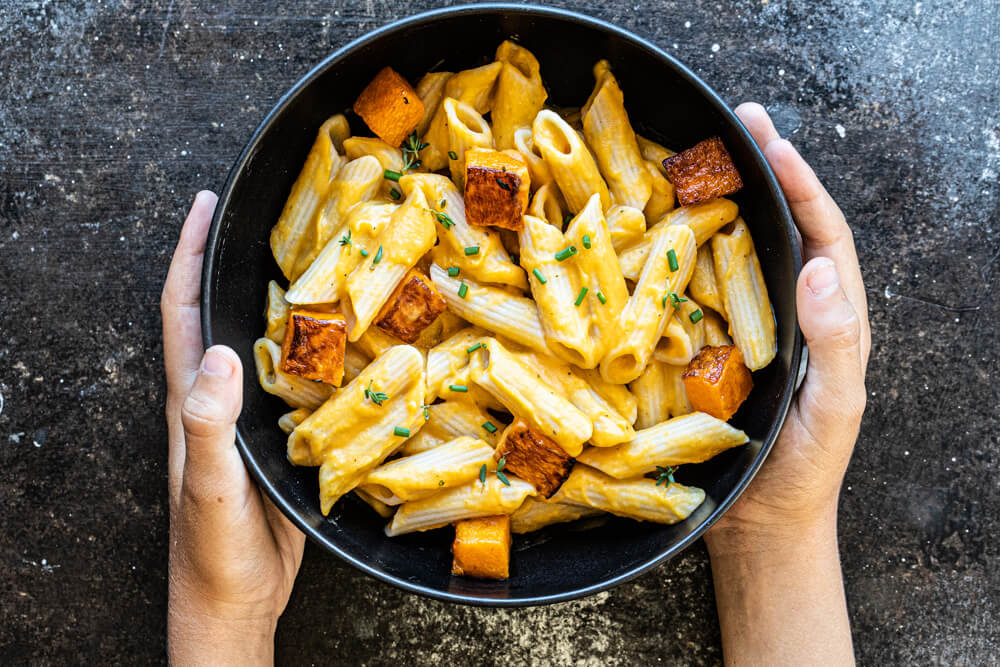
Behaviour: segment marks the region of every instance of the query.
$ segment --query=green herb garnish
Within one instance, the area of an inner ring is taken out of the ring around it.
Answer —
[[[547,280],[538,268],[534,268],[532,272],[533,274],[541,284],[546,284]]]
[[[449,385],[449,389],[454,392],[463,393],[467,393],[469,388],[465,385],[457,385],[453,384]]]
[[[362,248],[359,251],[360,255],[364,258],[366,258],[369,254],[369,253],[366,249]]]
[[[469,246],[464,248],[464,253],[466,256],[470,256],[478,254],[480,250],[480,246]]]
[[[463,299],[466,298],[468,291],[468,285],[463,282],[460,286],[458,290],[458,296]]]
[[[447,269],[447,272],[450,277],[455,277],[459,276],[460,272],[460,268],[456,266],[452,266]]]
[[[449,150],[447,154],[448,154],[448,157],[452,160],[458,160],[458,156],[456,152],[451,150]]]
[[[490,433],[494,433],[498,430],[496,426],[488,421],[482,424],[482,426],[486,431]]]
[[[656,484],[658,486],[665,484],[667,489],[672,484],[676,483],[673,475],[677,468],[670,466],[656,466],[658,473]]]
[[[393,432],[395,436],[400,437],[410,437],[410,429],[405,427],[395,426]]]
[[[402,176],[401,172],[397,172],[392,170],[386,169],[384,172],[384,178],[396,182],[398,182]]]
[[[572,214],[566,213],[562,221],[562,225],[565,226],[570,222],[571,222],[573,218]]]
[[[680,303],[688,301],[688,299],[678,296],[674,291],[669,291],[663,298],[662,304],[665,309],[666,303],[668,299],[669,299],[673,308],[675,309],[679,308]]]
[[[498,186],[502,189],[508,192],[512,191],[511,190],[510,186],[505,183],[498,178],[495,178],[495,181]]]
[[[481,483],[482,483],[484,487],[486,483],[487,465],[483,464],[480,469],[479,474],[479,479]]]
[[[346,234],[347,235],[342,236],[338,243],[342,246],[352,246],[352,242],[351,237],[352,230],[349,229]],[[350,252],[350,249],[347,250]]]
[[[590,235],[584,235],[582,238],[582,243],[585,249],[590,249],[591,247],[591,240],[589,236]]]
[[[436,221],[440,223],[446,230],[448,230],[455,225],[455,222],[446,214],[444,212],[436,211],[432,209],[425,209],[429,212],[435,217]]]
[[[675,250],[672,248],[668,251],[667,255],[669,267],[672,272],[676,272],[679,268],[677,257]]]
[[[426,422],[430,419],[429,407],[431,406],[427,405],[423,405],[422,408],[423,417]]]
[[[598,299],[602,304],[606,304],[607,303],[607,299],[603,293],[599,291],[596,294],[596,295]]]
[[[578,253],[576,247],[571,245],[555,254],[555,259],[561,262]]]
[[[390,195],[393,199],[398,201],[401,197],[401,193],[394,188],[390,190]]]
[[[575,306],[580,306],[589,290],[587,287],[582,287],[580,290],[574,303]]]
[[[377,250],[376,255],[374,256],[372,264],[370,268],[371,272],[375,270],[375,266],[380,262],[383,256],[383,247],[380,245]]]
[[[430,145],[425,142],[420,142],[415,131],[413,131],[401,147],[404,160],[403,170],[410,170],[418,168],[421,164],[418,153]]]
[[[484,343],[480,342],[466,349],[467,354],[470,354],[474,352],[479,349],[484,347]]]
[[[692,323],[696,323],[703,319],[703,312],[699,309],[689,314],[689,318]]]
[[[386,393],[374,391],[372,387],[373,381],[370,381],[368,386],[364,391],[364,396],[378,406],[382,406],[383,402],[388,399],[388,395]]]

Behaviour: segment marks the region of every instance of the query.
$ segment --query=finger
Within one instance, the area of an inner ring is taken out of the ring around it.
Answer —
[[[765,108],[756,102],[748,102],[739,105],[734,111],[761,149],[768,145],[771,141],[780,137]]]
[[[819,442],[825,440],[824,434],[841,432],[846,424],[859,424],[866,397],[862,364],[860,319],[840,283],[837,267],[831,259],[823,257],[811,260],[803,269],[797,284],[797,306],[799,323],[809,348],[809,359],[806,379],[799,399],[803,415],[812,425],[809,430]]]
[[[206,351],[191,390],[184,402],[181,412],[186,451],[183,467],[183,484],[185,497],[192,497],[197,501],[218,499],[218,502],[244,499],[249,487],[249,479],[235,446],[235,423],[242,407],[242,365],[235,352],[224,346],[213,346]]]

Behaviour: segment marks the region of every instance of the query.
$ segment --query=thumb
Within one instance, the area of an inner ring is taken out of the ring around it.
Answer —
[[[184,402],[181,413],[186,447],[184,470],[184,483],[188,491],[207,492],[211,489],[233,489],[232,475],[244,470],[235,446],[235,423],[242,406],[242,365],[235,352],[226,346],[213,346],[205,352],[192,387]]]
[[[803,394],[810,408],[809,412],[814,419],[832,422],[828,425],[859,422],[866,398],[860,347],[860,319],[842,287],[834,261],[826,257],[817,257],[807,263],[800,274],[797,286],[797,308],[800,327],[805,337],[809,351],[809,360]]]

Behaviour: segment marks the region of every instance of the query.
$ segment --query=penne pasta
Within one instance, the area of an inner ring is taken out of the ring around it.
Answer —
[[[611,238],[612,244],[616,252],[620,252],[624,249],[641,242],[646,231],[646,220],[642,211],[631,207],[615,205],[609,209],[606,216],[607,225]]]
[[[510,514],[518,508],[526,498],[536,494],[534,487],[528,483],[513,477],[509,479],[509,486],[502,483],[492,474],[487,476],[485,485],[478,479],[423,499],[402,504],[385,530],[387,536],[392,537],[408,533],[439,528],[461,520],[483,517]]]
[[[536,531],[551,525],[573,521],[578,519],[600,515],[601,511],[592,508],[562,503],[545,502],[529,496],[522,504],[510,517],[512,533],[522,534]]]
[[[472,400],[465,398],[457,398],[425,407],[425,426],[406,442],[399,451],[403,456],[408,456],[432,449],[453,439],[464,436],[474,436],[494,448],[499,438],[503,425]],[[492,431],[487,425],[495,427]]]
[[[529,206],[527,214],[543,220],[559,229],[562,229],[565,215],[563,203],[557,189],[552,185],[542,185],[535,193]]]
[[[652,190],[652,178],[642,157],[624,105],[623,94],[606,60],[601,60],[594,66],[595,86],[588,101],[581,110],[584,138],[595,155],[597,163],[614,203],[643,210],[650,198]]]
[[[266,392],[279,397],[293,408],[303,407],[310,409],[316,409],[333,394],[333,387],[326,384],[303,379],[280,371],[281,355],[281,346],[267,338],[260,338],[255,342],[253,350],[258,380],[260,385]]]
[[[712,346],[723,346],[732,344],[732,341],[728,334],[727,326],[724,320],[715,313],[711,311],[704,311],[704,318],[705,344]]]
[[[663,363],[654,359],[637,379],[631,383],[630,388],[638,403],[638,415],[634,427],[641,430],[650,428],[671,418],[691,413],[693,409],[688,399],[681,375],[687,367]]]
[[[444,90],[447,82],[454,74],[450,72],[431,72],[424,75],[416,86],[417,93],[424,105],[424,114],[415,129],[417,137],[423,137],[439,107],[444,95]]]
[[[667,176],[662,161],[677,154],[658,143],[636,134],[637,143],[641,154],[644,159],[656,165],[664,176]]]
[[[378,192],[381,197],[387,201],[392,199],[391,191],[397,186],[392,180],[382,177],[386,170],[399,173],[404,173],[404,162],[402,152],[398,147],[390,146],[380,139],[364,137],[351,137],[345,141],[344,148],[347,159],[352,161],[366,156],[374,157],[379,163],[383,171],[379,176],[379,185]]]
[[[470,105],[449,97],[442,102],[448,133],[449,162],[448,164],[452,180],[460,191],[464,189],[466,176],[466,152],[476,148],[493,148],[493,136],[489,123]],[[450,155],[456,156],[453,160]]]
[[[564,198],[570,213],[581,211],[595,192],[599,195],[603,211],[612,204],[607,186],[602,177],[594,158],[580,136],[565,121],[552,111],[544,110],[537,114],[532,127],[534,145],[544,158]]]
[[[451,98],[469,105],[480,114],[484,114],[491,109],[495,83],[502,67],[502,63],[494,62],[478,68],[460,71],[449,78],[445,84],[442,99]],[[420,152],[421,166],[430,172],[438,171],[448,166],[449,161],[448,150],[449,139],[447,123],[443,104],[441,104],[430,121],[422,139],[429,145]]]
[[[278,424],[280,429],[287,435],[291,433],[294,429],[312,413],[312,410],[305,408],[298,408],[283,415],[279,419]]]
[[[528,165],[530,180],[530,187],[533,191],[547,185],[554,185],[552,172],[534,142],[531,126],[517,129],[514,133],[514,148],[521,156],[523,161]]]
[[[680,314],[675,312],[668,320],[662,336],[657,343],[654,352],[654,358],[664,363],[682,365],[686,365],[697,352],[694,348],[689,334],[682,324]]]
[[[284,339],[290,307],[288,302],[285,298],[285,291],[279,286],[277,282],[272,280],[268,285],[267,303],[265,312],[266,324],[265,336],[280,345]]]
[[[516,148],[514,132],[523,127],[530,127],[536,115],[542,108],[547,96],[540,74],[539,62],[530,51],[506,39],[498,48],[495,57],[502,65],[496,84],[495,98],[491,113],[494,135],[497,149],[502,150]]]
[[[704,490],[673,483],[661,488],[653,479],[641,478],[626,480],[615,479],[589,467],[578,464],[552,500],[558,502],[574,504],[637,520],[669,524],[677,523],[687,518],[705,499]]]
[[[367,504],[380,516],[385,519],[389,518],[394,514],[395,509],[377,499],[365,490],[357,487],[354,492],[361,500]]]
[[[467,436],[462,436],[420,453],[395,460],[375,468],[365,476],[364,485],[377,485],[385,488],[400,502],[417,500],[472,481],[478,477],[482,466],[486,465],[488,471],[496,468],[493,448],[482,440]]]
[[[675,192],[674,187],[661,172],[657,165],[645,160],[644,165],[651,178],[651,194],[643,210],[646,221],[652,224],[659,220],[673,209],[675,204]]]
[[[742,219],[737,219],[731,232],[716,234],[712,239],[712,247],[717,280],[721,289],[733,339],[742,354],[748,369],[757,370],[769,364],[776,354],[776,328],[772,309],[762,271],[749,230]]]
[[[352,344],[348,344],[345,349],[344,364],[344,372],[343,383],[349,382],[358,376],[370,362],[373,357],[378,355],[367,355],[359,346]]]
[[[590,448],[578,457],[578,462],[583,463],[617,479],[627,479],[655,471],[657,466],[673,466],[697,463],[707,460],[728,449],[745,444],[750,440],[745,433],[723,421],[701,412],[693,412],[638,431],[632,441],[613,448]]]
[[[714,261],[710,244],[706,244],[699,247],[693,274],[688,289],[692,296],[700,303],[711,308],[723,318],[727,317],[721,291],[716,278]]]
[[[466,387],[463,398],[481,407],[502,409],[502,405],[485,392],[472,384],[470,376],[470,352],[487,334],[481,329],[471,327],[459,331],[428,352],[427,363],[427,401],[432,402],[438,398],[455,399],[455,393],[449,388],[455,386]]]

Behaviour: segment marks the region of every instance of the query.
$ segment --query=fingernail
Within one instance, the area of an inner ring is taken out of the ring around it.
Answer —
[[[839,286],[839,278],[833,261],[825,258],[815,262],[819,265],[813,269],[807,277],[807,286],[812,297],[816,299],[824,299],[829,297],[836,291]]]
[[[223,353],[210,348],[204,355],[201,366],[201,371],[206,374],[227,378],[233,374],[233,366]]]

